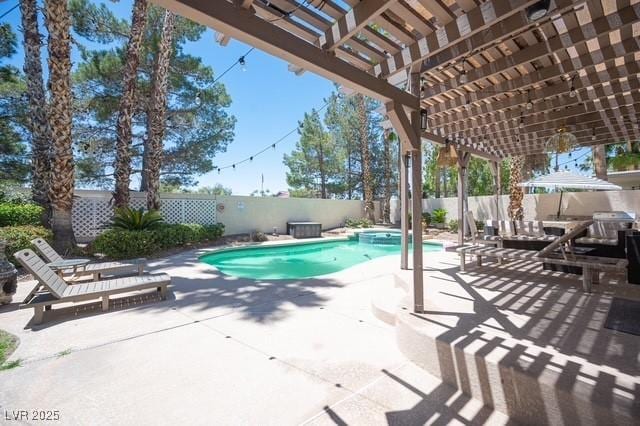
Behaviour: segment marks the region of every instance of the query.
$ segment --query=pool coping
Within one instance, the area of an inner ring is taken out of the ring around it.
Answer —
[[[331,236],[308,238],[302,240],[298,239],[293,239],[259,242],[248,242],[235,246],[229,244],[221,246],[200,249],[207,253],[197,254],[198,261],[204,257],[218,252],[227,251],[232,251],[248,249],[269,246],[292,245],[303,245],[323,242],[348,241],[350,236],[364,232],[388,232],[389,228],[358,228],[343,236]],[[422,244],[441,245],[444,251],[447,246],[451,245],[451,241],[434,239],[424,240]],[[397,229],[392,232],[400,232]]]

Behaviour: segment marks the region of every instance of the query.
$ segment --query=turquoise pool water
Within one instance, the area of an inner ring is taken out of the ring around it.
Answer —
[[[397,233],[389,232],[382,232],[374,237],[372,232],[360,234],[365,242],[355,238],[347,241],[334,241],[267,246],[224,250],[204,256],[200,260],[215,267],[225,274],[238,277],[257,279],[289,279],[313,277],[333,273],[363,262],[376,258],[400,253],[400,245]],[[422,246],[424,251],[442,251],[442,245],[434,243],[426,243]]]

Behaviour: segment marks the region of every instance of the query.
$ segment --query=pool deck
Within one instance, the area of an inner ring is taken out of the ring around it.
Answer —
[[[422,424],[426,423],[503,424],[509,421],[505,414],[488,409],[462,389],[429,373],[423,364],[408,361],[411,354],[400,342],[397,327],[377,318],[370,306],[400,276],[398,256],[385,256],[325,277],[300,280],[256,281],[223,276],[197,258],[210,250],[194,250],[151,263],[151,269],[169,273],[174,281],[168,301],[155,300],[155,296],[131,296],[114,303],[109,312],[102,313],[98,302],[79,310],[72,306],[48,312],[45,325],[30,328],[31,311],[17,310],[17,304],[0,307],[0,327],[18,336],[22,342],[10,359],[22,359],[22,366],[0,373],[0,410],[40,409],[59,410],[64,424],[185,424],[237,423],[246,424]],[[425,279],[429,296],[448,304],[449,314],[439,312],[445,328],[453,330],[463,338],[477,332],[470,324],[477,320],[486,325],[521,328],[537,324],[530,332],[515,336],[526,343],[530,333],[538,333],[536,344],[546,344],[562,352],[571,347],[562,333],[570,333],[579,344],[569,356],[578,359],[587,351],[597,351],[613,377],[638,370],[640,338],[601,329],[602,315],[610,302],[610,295],[567,296],[560,304],[549,304],[550,323],[561,319],[565,325],[552,330],[541,328],[545,317],[540,310],[529,311],[565,288],[572,295],[580,280],[530,274],[525,278],[499,268],[456,273],[457,254],[433,251],[426,260]],[[597,308],[598,315],[588,326],[571,325],[570,318],[581,321]],[[31,288],[29,283],[21,282],[15,300],[20,300]],[[609,342],[605,352],[588,342]],[[575,337],[579,330],[584,330],[585,338]],[[455,329],[462,317],[465,328]],[[640,387],[640,379],[636,378],[636,393]]]

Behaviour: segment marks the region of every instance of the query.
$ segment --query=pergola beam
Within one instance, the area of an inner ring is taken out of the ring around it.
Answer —
[[[506,26],[510,24],[508,19],[538,0],[490,0],[463,14],[434,32],[420,38],[396,54],[374,67],[375,75],[385,77],[427,60],[432,56],[446,49],[459,42],[467,39],[477,33],[504,21]],[[496,27],[500,34],[496,37],[504,37],[507,33],[511,33],[522,29],[522,25],[518,22],[511,31],[503,31],[503,28]],[[483,46],[490,43],[496,38],[486,37]],[[556,0],[564,4],[571,0]],[[467,45],[467,51],[472,50]]]
[[[351,88],[365,95],[386,103],[392,101],[413,110],[420,108],[418,98],[341,60],[333,55],[318,48],[254,15],[251,11],[236,7],[225,0],[153,0],[159,5],[191,20],[214,29],[280,58],[294,65],[332,80],[337,83]]]
[[[456,98],[428,105],[430,113],[437,114],[453,109],[466,107],[468,101],[472,104],[508,92],[526,92],[527,88],[533,88],[540,84],[571,74],[579,74],[573,81],[575,87],[579,89],[577,81],[582,80],[582,87],[591,85],[590,80],[603,81],[613,78],[622,78],[637,74],[640,67],[637,62],[638,51],[636,50],[640,44],[639,39],[628,39],[623,42],[602,49],[601,53],[604,54],[615,49],[619,52],[615,55],[596,55],[588,54],[556,64],[493,86],[488,90],[480,89],[476,91],[464,94],[459,94],[454,91],[447,93],[459,95]],[[565,86],[560,84],[555,90],[556,94],[566,93]]]
[[[573,97],[569,96],[571,82],[563,82],[541,89],[533,90],[526,94],[520,94],[491,103],[479,102],[468,107],[462,112],[454,110],[441,114],[435,114],[430,117],[430,123],[434,126],[442,126],[458,124],[463,124],[471,118],[479,125],[484,125],[501,121],[506,121],[517,119],[523,111],[528,115],[543,113],[574,105],[582,101],[578,96]],[[626,96],[627,93],[640,91],[640,76],[633,75],[619,79],[614,79],[585,85],[582,78],[574,80],[575,89],[577,94],[587,92],[590,99],[615,96]],[[565,90],[560,90],[561,94],[557,95],[558,86],[564,86]],[[525,106],[529,100],[533,104],[530,109]]]
[[[320,46],[324,49],[331,51],[341,44],[345,42],[364,28],[374,19],[381,14],[395,2],[395,0],[363,0],[355,6],[344,15],[333,23],[330,28],[325,31],[324,35],[320,37]]]
[[[442,84],[438,84],[425,89],[423,100],[440,95],[447,90],[460,89],[476,82],[505,72],[511,69],[536,60],[563,49],[573,48],[579,51],[583,48],[589,49],[588,42],[597,39],[608,39],[608,34],[614,31],[623,31],[634,23],[640,21],[640,7],[628,7],[599,18],[584,25],[580,25],[563,33],[499,59],[478,68],[466,70],[467,83],[460,84],[456,78],[450,79]]]

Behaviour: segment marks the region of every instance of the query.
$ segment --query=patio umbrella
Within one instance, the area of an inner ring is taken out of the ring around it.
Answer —
[[[567,171],[558,171],[535,178],[520,184],[520,186],[533,188],[537,187],[558,190],[560,190],[560,197],[557,214],[558,219],[560,215],[563,192],[566,189],[605,190],[621,190],[621,187],[604,180],[593,177],[585,176],[575,173]]]

